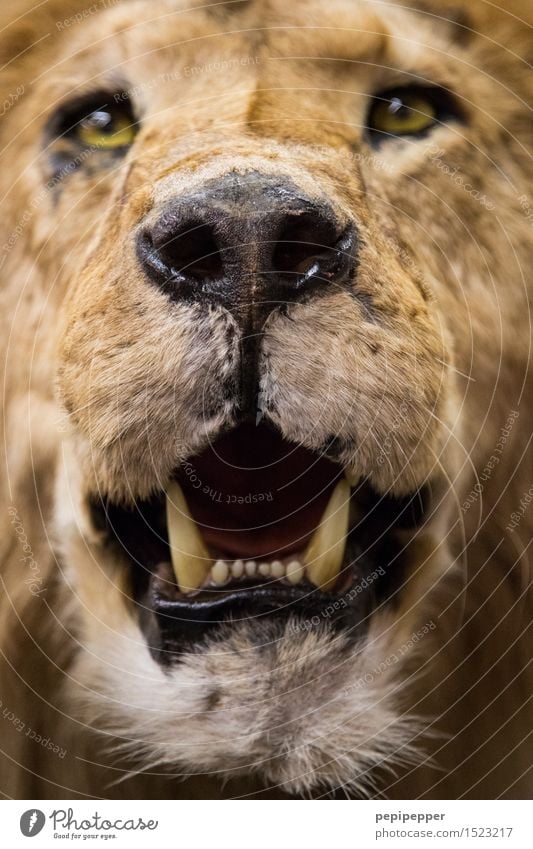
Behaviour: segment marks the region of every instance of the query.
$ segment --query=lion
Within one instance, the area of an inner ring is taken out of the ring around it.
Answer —
[[[195,0],[49,1],[39,5],[22,0],[2,9],[1,231],[3,388],[2,593],[0,604],[1,792],[10,798],[530,798],[533,791],[530,567],[527,552],[532,533],[530,319],[532,232],[531,16],[526,3],[404,3],[378,0],[238,0],[206,5]]]

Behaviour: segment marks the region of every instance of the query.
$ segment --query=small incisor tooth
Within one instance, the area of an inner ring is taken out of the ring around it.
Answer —
[[[309,543],[303,558],[306,568],[307,577],[314,585],[323,589],[330,589],[334,584],[343,562],[349,523],[350,495],[350,486],[344,477],[336,486],[331,496],[322,518]]]
[[[254,561],[249,561],[245,563],[245,571],[247,576],[250,577],[254,577],[256,574],[256,562]]]
[[[238,578],[242,577],[244,570],[244,562],[241,560],[236,560],[231,566],[231,573],[234,578]]]
[[[264,577],[270,577],[271,573],[271,568],[269,563],[261,563],[258,568],[259,574]]]
[[[181,488],[177,482],[173,481],[169,485],[166,492],[166,505],[168,536],[172,566],[179,589],[186,593],[198,589],[204,582],[212,566],[212,560],[203,541],[197,526],[190,514],[187,503]]]

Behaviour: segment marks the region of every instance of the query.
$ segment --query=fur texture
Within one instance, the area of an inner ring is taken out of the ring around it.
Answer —
[[[177,0],[106,2],[88,14],[86,3],[51,0],[32,12],[29,1],[2,13],[1,235],[4,477],[2,495],[0,791],[13,798],[320,795],[324,793],[415,798],[531,797],[531,592],[527,550],[532,531],[531,480],[530,276],[532,219],[531,33],[524,4],[421,3],[418,11],[387,3],[252,0],[209,7]],[[246,622],[184,654],[178,667],[163,673],[147,650],[132,604],[127,564],[111,554],[87,511],[87,496],[98,492],[128,502],[162,488],[178,463],[202,448],[239,414],[231,388],[240,369],[240,328],[223,309],[174,305],[146,280],[135,255],[134,234],[169,202],[215,178],[257,172],[289,179],[311,198],[326,198],[342,221],[356,221],[361,245],[355,297],[340,290],[269,316],[259,357],[264,412],[287,438],[319,451],[334,436],[336,458],[381,492],[406,493],[429,479],[434,486],[435,512],[422,533],[404,542],[410,567],[394,602],[374,611],[365,640],[289,622],[282,632]],[[49,129],[59,105],[82,93],[102,89],[128,92],[140,116],[140,129],[125,159],[94,152],[65,172],[56,166],[65,145]],[[456,93],[465,121],[439,125],[426,138],[389,140],[374,150],[361,130],[372,94],[412,80],[436,83]]]

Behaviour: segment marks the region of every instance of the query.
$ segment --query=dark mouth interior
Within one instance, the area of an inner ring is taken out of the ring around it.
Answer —
[[[417,528],[424,521],[429,501],[426,487],[400,499],[378,494],[363,480],[348,492],[350,511],[346,549],[334,586],[312,586],[305,576],[297,586],[257,574],[228,580],[223,587],[206,586],[191,594],[182,592],[175,581],[171,563],[164,492],[129,508],[101,500],[92,504],[95,521],[106,531],[109,544],[125,555],[131,567],[133,592],[151,645],[166,646],[165,652],[175,652],[184,641],[200,639],[209,625],[263,615],[311,615],[330,601],[348,594],[351,603],[342,607],[342,618],[353,614],[364,620],[373,604],[392,594],[402,581],[403,543],[398,531]],[[302,553],[312,536],[336,487],[345,475],[342,468],[335,463],[300,446],[287,442],[274,430],[262,425],[242,424],[177,469],[173,478],[180,484],[190,512],[212,557],[231,561],[289,559]],[[350,590],[366,579],[369,589],[350,597]],[[367,581],[378,569],[380,578]]]
[[[304,448],[285,441],[272,429],[264,425],[244,424],[214,442],[200,455],[183,464],[176,475],[184,493],[191,512],[209,549],[222,557],[250,559],[282,557],[303,549],[320,521],[332,491],[343,472],[338,465]]]

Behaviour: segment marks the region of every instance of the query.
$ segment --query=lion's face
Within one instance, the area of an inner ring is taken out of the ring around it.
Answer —
[[[469,257],[455,249],[467,216],[481,234],[494,224],[479,155],[509,108],[494,97],[495,82],[479,71],[463,72],[469,48],[460,25],[428,22],[413,11],[357,2],[245,3],[176,12],[177,3],[137,3],[135,24],[124,7],[107,9],[71,33],[67,47],[19,111],[39,118],[23,130],[35,139],[22,181],[28,194],[47,184],[47,212],[34,228],[33,256],[56,319],[52,346],[57,396],[69,416],[55,486],[56,545],[80,603],[80,650],[75,675],[96,716],[154,762],[227,774],[254,770],[291,790],[353,782],[371,764],[408,742],[413,728],[396,714],[393,667],[366,681],[364,676],[413,632],[418,603],[451,564],[447,534],[456,518],[448,491],[456,486],[473,403],[460,376],[471,369],[465,342],[472,304],[464,295]],[[450,178],[448,159],[455,162],[476,190],[467,191]],[[478,331],[491,339],[490,320]]]

